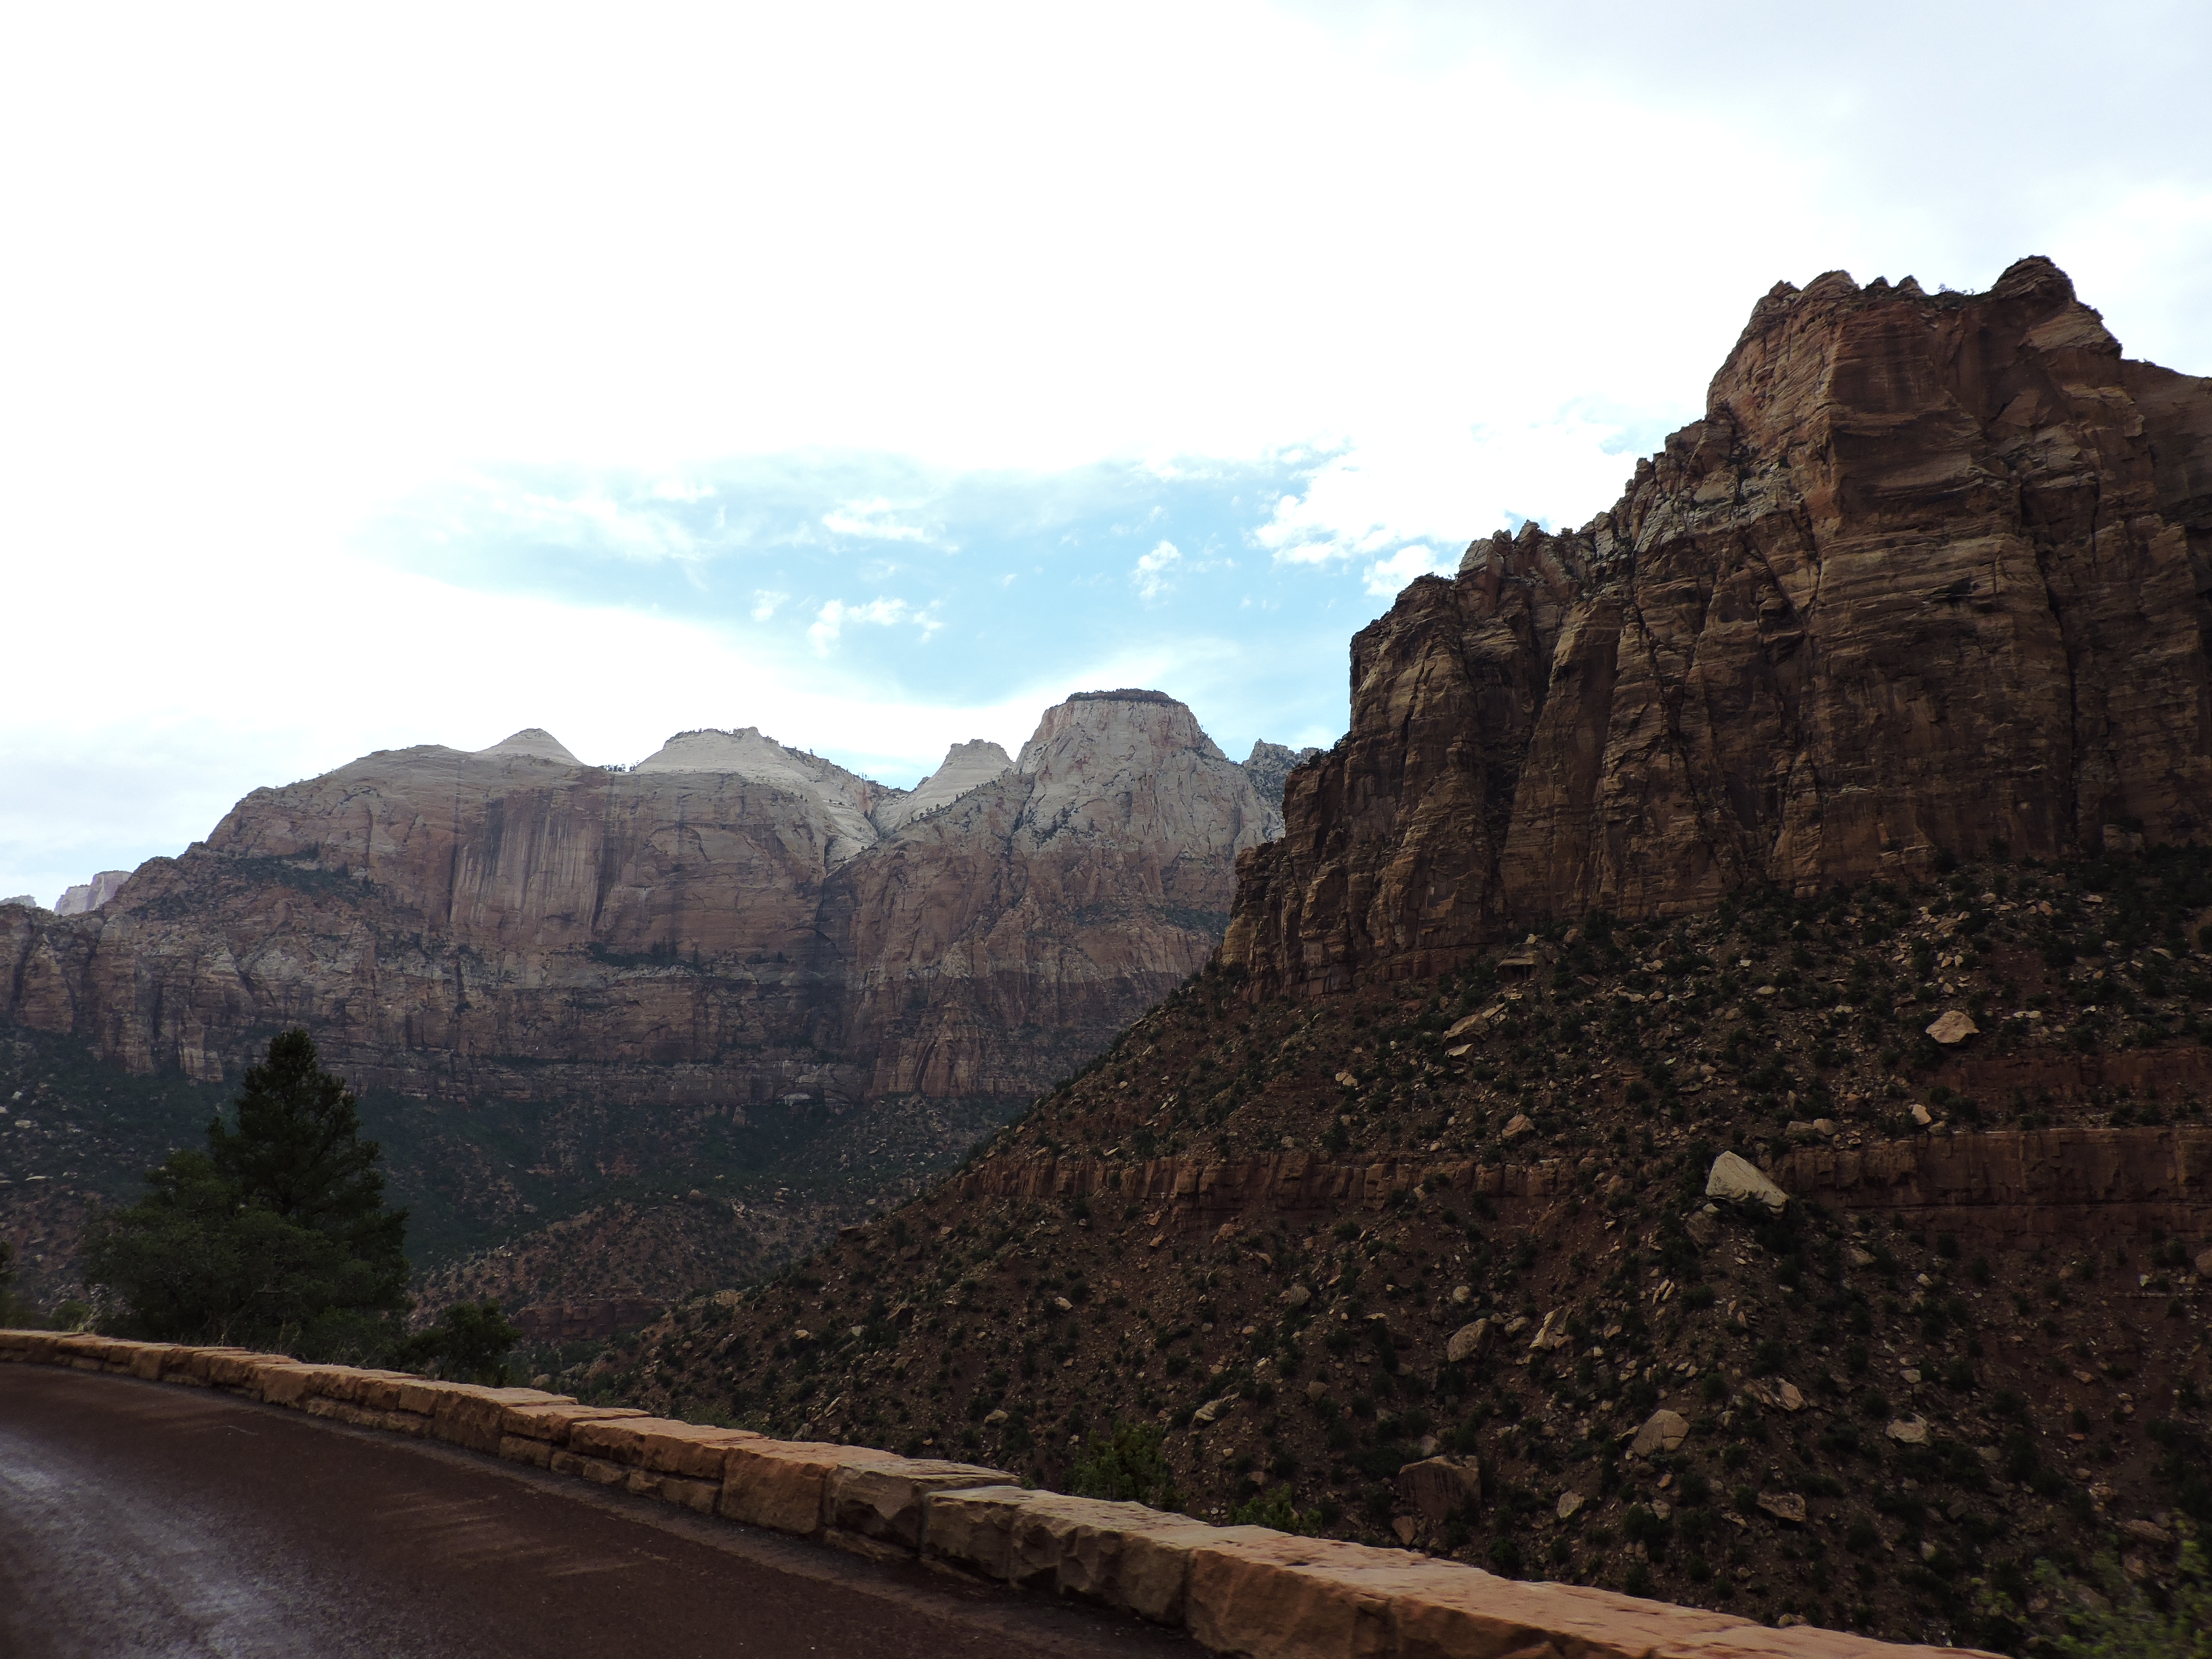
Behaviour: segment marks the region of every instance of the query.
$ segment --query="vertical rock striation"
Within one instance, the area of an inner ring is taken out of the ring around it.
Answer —
[[[1770,880],[1796,890],[1927,870],[1941,853],[1977,853],[1996,841],[2033,858],[2201,836],[2212,826],[2212,680],[2206,641],[2212,583],[2212,382],[2131,361],[2048,259],[2025,259],[1984,295],[1925,294],[1911,281],[1857,287],[1840,271],[1768,294],[1710,387],[1706,414],[1639,466],[1618,504],[1574,532],[1499,534],[1469,547],[1455,580],[1423,578],[1352,642],[1351,732],[1330,753],[1288,777],[1283,839],[1247,854],[1224,954],[1265,988],[1337,989],[1360,975],[1423,975],[1535,919],[1593,909],[1657,915],[1705,907],[1737,885]]]

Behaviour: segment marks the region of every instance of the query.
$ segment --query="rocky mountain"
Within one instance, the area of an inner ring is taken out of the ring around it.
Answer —
[[[569,1378],[623,1401],[793,1433],[988,1460],[1065,1487],[1098,1479],[1108,1431],[1157,1434],[1168,1501],[1204,1515],[1415,1547],[1528,1575],[1915,1641],[2024,1650],[2061,1632],[2068,1609],[2174,1590],[2185,1527],[2212,1525],[2212,1358],[2202,1337],[2212,1274],[2211,711],[2204,647],[2212,512],[2212,384],[2128,361],[2054,266],[2031,259],[1977,296],[1829,277],[1762,301],[1697,422],[1639,470],[1621,504],[1581,531],[1478,541],[1455,580],[1423,579],[1353,642],[1351,732],[1286,779],[1284,836],[1241,854],[1233,921],[1217,959],[944,1183],[763,1286],[690,1302]]]
[[[1269,988],[1341,988],[1364,973],[1427,974],[1547,916],[1684,914],[1758,881],[1808,894],[1832,883],[1925,876],[1939,856],[2003,846],[2033,859],[2203,837],[2212,823],[2212,673],[2205,647],[2212,575],[2212,382],[2129,359],[2054,264],[2027,258],[1984,295],[1923,294],[1913,282],[1858,287],[1840,271],[1766,295],[1710,387],[1705,417],[1673,435],[1610,509],[1573,532],[1500,534],[1469,547],[1456,579],[1422,579],[1353,641],[1349,736],[1289,781],[1285,839],[1250,856],[1224,956]]]
[[[742,1174],[743,1143],[763,1145],[753,1172],[787,1187],[812,1158],[840,1188],[806,1203],[848,1206],[958,1156],[975,1133],[1079,1063],[1205,962],[1226,926],[1236,854],[1279,830],[1279,818],[1180,703],[1153,691],[1088,693],[1048,711],[1018,758],[988,743],[961,744],[915,792],[888,788],[750,729],[683,732],[630,770],[586,766],[547,732],[530,729],[475,753],[433,745],[376,753],[304,783],[254,792],[181,858],[149,860],[100,909],[78,916],[0,906],[0,1019],[73,1038],[131,1073],[233,1079],[276,1029],[306,1024],[330,1064],[362,1082],[416,1212],[418,1241],[456,1214],[514,1227],[621,1180],[629,1203]],[[880,1137],[842,1115],[894,1094],[945,1103],[898,1140],[896,1168],[866,1162]],[[787,1124],[811,1113],[836,1146],[794,1152]],[[603,1286],[605,1295],[669,1296],[682,1280]],[[408,1100],[463,1108],[426,1119]]]
[[[583,1088],[612,1102],[676,1099],[750,1109],[796,1097],[850,1103],[894,1091],[1021,1096],[1042,1086],[1204,962],[1226,921],[1234,855],[1277,830],[1276,817],[1181,705],[1154,692],[1085,695],[1049,711],[1017,761],[988,742],[957,745],[915,792],[890,789],[747,729],[683,732],[628,772],[585,766],[545,732],[528,730],[473,754],[432,745],[375,754],[297,786],[255,791],[181,859],[153,860],[86,918],[0,912],[8,1019],[42,1030],[76,1032],[137,1071],[173,1066],[202,1080],[231,1075],[273,1029],[301,1022],[349,1075],[415,1095],[544,1098]]]

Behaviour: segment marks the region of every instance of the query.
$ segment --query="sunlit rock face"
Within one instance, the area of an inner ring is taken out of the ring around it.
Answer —
[[[895,1091],[1023,1095],[1050,1083],[1206,959],[1226,925],[1236,855],[1274,830],[1274,815],[1181,705],[1155,692],[1091,694],[1048,711],[1018,762],[990,742],[963,743],[914,792],[884,787],[749,729],[684,732],[630,771],[584,765],[548,732],[531,729],[473,753],[434,745],[378,752],[302,784],[253,792],[182,858],[150,860],[97,912],[64,918],[20,906],[0,909],[9,1019],[78,1034],[137,1069],[176,1066],[204,1079],[232,1075],[275,1029],[305,1023],[331,1060],[356,1077],[418,1093],[751,1106],[797,1096],[837,1103]]]
[[[1422,975],[1536,920],[1601,908],[1626,916],[1683,913],[1760,880],[1798,890],[1929,870],[1941,854],[1978,854],[1996,841],[2027,858],[2204,836],[2212,826],[2212,680],[2205,650],[2212,584],[2212,382],[2131,361],[2050,261],[2032,258],[1975,296],[1829,276],[1765,296],[1710,389],[1707,413],[1639,466],[1619,503],[1576,532],[1495,536],[1470,546],[1455,580],[1421,579],[1353,642],[1349,737],[1286,781],[1285,837],[1249,855],[1224,954],[1264,987],[1337,988],[1364,974]]]

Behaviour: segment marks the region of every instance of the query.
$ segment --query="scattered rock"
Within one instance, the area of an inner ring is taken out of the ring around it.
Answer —
[[[1925,1028],[1925,1034],[1938,1044],[1947,1047],[1954,1046],[1979,1033],[1979,1029],[1972,1018],[1963,1011],[1954,1009],[1947,1011]]]
[[[1470,1503],[1480,1501],[1482,1492],[1482,1474],[1480,1466],[1473,1461],[1448,1456],[1431,1456],[1401,1467],[1395,1482],[1399,1498],[1425,1519],[1440,1523]]]
[[[1874,1265],[1876,1259],[1872,1254],[1858,1245],[1853,1244],[1845,1249],[1844,1256],[1847,1266],[1853,1269],[1862,1269]]]
[[[1885,1431],[1889,1438],[1901,1444],[1917,1445],[1925,1444],[1929,1438],[1929,1425],[1925,1419],[1917,1415],[1911,1418],[1892,1420]]]
[[[1233,1397],[1225,1396],[1206,1402],[1193,1413],[1192,1422],[1194,1426],[1208,1426],[1218,1421],[1221,1415],[1233,1406]]]
[[[1662,1407],[1654,1412],[1637,1431],[1630,1447],[1631,1454],[1639,1456],[1650,1456],[1656,1452],[1676,1450],[1687,1437],[1690,1426],[1686,1419],[1673,1410]]]
[[[1796,1526],[1804,1525],[1808,1513],[1807,1500],[1797,1493],[1760,1492],[1756,1500],[1758,1509],[1777,1520]]]
[[[994,1426],[1008,1420],[1009,1413],[1003,1408],[994,1408],[982,1419],[984,1426],[988,1427]]]
[[[1584,1506],[1586,1500],[1582,1494],[1570,1490],[1561,1493],[1558,1500],[1555,1511],[1558,1518],[1563,1521],[1569,1519]]]
[[[1924,1103],[1914,1103],[1910,1109],[1910,1115],[1918,1127],[1924,1128],[1932,1127],[1935,1121],[1931,1113]]]
[[[1279,1294],[1279,1299],[1283,1304],[1292,1309],[1304,1308],[1312,1298],[1312,1293],[1307,1286],[1302,1284],[1293,1284]]]
[[[1486,1318],[1477,1320],[1460,1328],[1449,1340],[1446,1350],[1446,1361],[1455,1364],[1462,1363],[1480,1354],[1487,1344],[1492,1322]]]
[[[1501,1139],[1507,1141],[1515,1139],[1533,1131],[1534,1127],[1530,1119],[1524,1114],[1516,1114],[1508,1123],[1502,1133]]]
[[[1348,1089],[1358,1089],[1358,1081],[1356,1076],[1348,1070],[1341,1070],[1335,1074],[1334,1081]]]
[[[1473,1291],[1470,1285],[1463,1284],[1455,1287],[1450,1299],[1454,1306],[1466,1306],[1473,1300]]]
[[[1401,1546],[1411,1547],[1419,1534],[1419,1525],[1412,1516],[1399,1516],[1392,1522],[1392,1532],[1398,1539]]]
[[[1685,1230],[1692,1241],[1702,1249],[1710,1247],[1717,1241],[1722,1230],[1717,1215],[1709,1206],[1692,1212],[1685,1221]]]
[[[2136,1519],[2123,1522],[2118,1530],[2124,1535],[2139,1542],[2163,1547],[2170,1546],[2173,1540],[2173,1534],[2149,1519]]]
[[[1721,1152],[1711,1167],[1705,1189],[1707,1196],[1719,1200],[1760,1203],[1771,1212],[1779,1212],[1788,1205],[1788,1195],[1756,1166],[1733,1152]]]
[[[1573,1340],[1565,1326],[1564,1310],[1555,1310],[1544,1315],[1541,1323],[1528,1346],[1532,1352],[1545,1352],[1566,1347]]]
[[[2202,1277],[2212,1279],[2212,1249],[2208,1249],[2196,1255],[2194,1265],[2197,1272]]]
[[[1470,1035],[1481,1035],[1486,1029],[1490,1018],[1486,1012],[1467,1015],[1448,1028],[1443,1034],[1443,1041],[1449,1042]]]

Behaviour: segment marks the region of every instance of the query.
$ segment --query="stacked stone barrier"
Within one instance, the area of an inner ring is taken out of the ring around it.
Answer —
[[[353,1426],[422,1438],[639,1495],[693,1512],[1031,1592],[1073,1597],[1184,1631],[1211,1652],[1239,1659],[1964,1659],[1969,1650],[1903,1646],[1806,1626],[1773,1629],[1739,1615],[1674,1606],[1592,1588],[1511,1580],[1412,1552],[1287,1534],[1259,1526],[1218,1526],[1145,1507],[1024,1488],[1008,1472],[845,1444],[781,1442],[750,1431],[670,1420],[529,1389],[480,1387],[226,1347],[189,1346],[46,1331],[0,1330],[0,1359],[210,1389]]]

